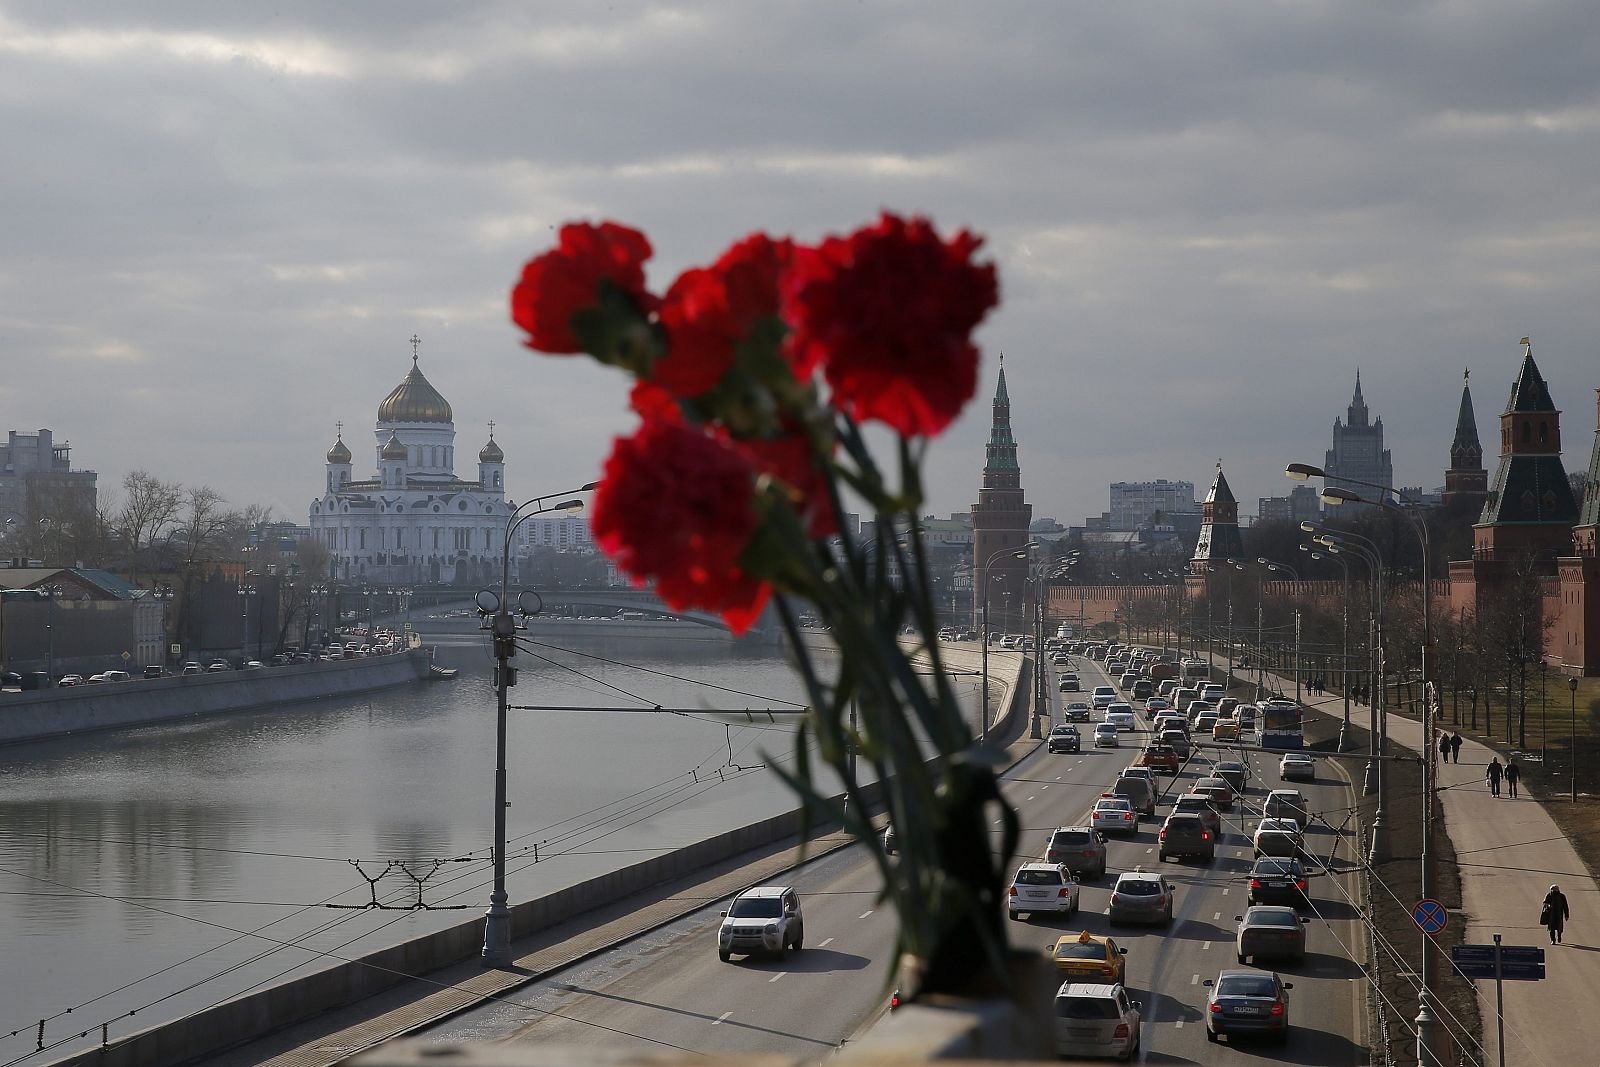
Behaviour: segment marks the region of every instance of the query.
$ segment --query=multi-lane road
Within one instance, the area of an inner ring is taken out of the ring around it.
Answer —
[[[803,894],[806,946],[781,958],[719,961],[714,941],[722,900],[661,929],[437,1026],[424,1036],[435,1040],[550,1043],[713,1053],[773,1052],[822,1058],[870,1024],[882,1013],[896,917],[877,901],[878,875],[857,847],[816,860],[786,877]],[[1306,960],[1277,968],[1295,987],[1290,996],[1293,1031],[1287,1045],[1206,1041],[1206,979],[1233,965],[1234,917],[1244,912],[1251,852],[1248,834],[1267,790],[1277,786],[1277,757],[1261,752],[1246,757],[1254,772],[1248,795],[1225,818],[1223,843],[1211,865],[1156,861],[1156,832],[1171,798],[1207,771],[1214,750],[1194,757],[1166,793],[1166,803],[1131,836],[1111,841],[1108,878],[1084,884],[1078,917],[1010,922],[1013,945],[1043,948],[1063,933],[1112,933],[1127,949],[1129,989],[1143,1004],[1144,1027],[1140,1062],[1235,1063],[1255,1058],[1287,1063],[1339,1065],[1366,1062],[1363,1034],[1365,991],[1360,969],[1361,939],[1352,874],[1318,874],[1312,881],[1313,905]],[[1124,735],[1123,747],[1054,756],[1038,748],[1009,771],[1004,790],[1023,820],[1022,859],[1041,856],[1050,831],[1058,825],[1085,824],[1091,804],[1137,753],[1146,735]],[[1115,873],[1140,867],[1163,870],[1177,893],[1171,928],[1111,927],[1105,913]],[[1337,831],[1352,793],[1331,766],[1320,766],[1316,782],[1298,785],[1331,824],[1316,823],[1306,836],[1309,851],[1347,861],[1354,845]],[[1086,689],[1099,682],[1096,664],[1077,659]]]

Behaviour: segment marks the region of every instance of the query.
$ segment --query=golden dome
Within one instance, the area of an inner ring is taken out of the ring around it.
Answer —
[[[402,461],[407,459],[409,455],[407,448],[402,444],[395,433],[391,433],[391,437],[385,444],[380,453],[380,459],[386,461],[398,460]]]
[[[329,464],[350,464],[353,458],[349,448],[343,443],[341,435],[327,452],[326,459]]]
[[[382,402],[378,410],[378,423],[453,422],[453,413],[450,405],[422,374],[414,358],[413,366],[404,379]]]
[[[480,450],[479,457],[480,462],[487,462],[499,463],[503,462],[505,457],[502,450],[491,436],[487,444]]]

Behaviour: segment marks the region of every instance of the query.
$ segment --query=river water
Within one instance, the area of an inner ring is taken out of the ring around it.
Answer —
[[[265,984],[482,914],[490,890],[495,711],[491,661],[480,636],[437,635],[441,661],[461,668],[456,680],[260,712],[170,723],[0,749],[0,1065],[41,1063],[87,1042],[75,1036],[109,1021],[112,1039]],[[763,764],[763,753],[786,761],[793,747],[793,720],[729,723],[709,714],[670,714],[648,709],[792,709],[803,697],[798,677],[779,651],[714,641],[593,639],[570,632],[534,634],[537,655],[522,654],[511,704],[628,707],[641,711],[511,711],[509,723],[508,881],[513,901],[547,892],[728,828],[789,809],[793,796]],[[427,910],[333,909],[375,901],[393,909],[423,902]],[[47,1049],[31,1055],[42,1018]]]

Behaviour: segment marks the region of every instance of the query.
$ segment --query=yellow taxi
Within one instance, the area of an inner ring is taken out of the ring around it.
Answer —
[[[1062,935],[1048,951],[1056,966],[1068,980],[1075,980],[1108,983],[1123,983],[1125,973],[1125,949],[1119,948],[1112,938],[1099,936],[1084,931],[1076,935]]]
[[[1240,735],[1240,728],[1237,719],[1218,719],[1213,728],[1213,741],[1220,742],[1238,742]]]

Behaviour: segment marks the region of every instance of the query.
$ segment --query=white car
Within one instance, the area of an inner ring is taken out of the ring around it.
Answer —
[[[1279,770],[1281,780],[1314,781],[1316,774],[1314,758],[1300,753],[1287,753],[1280,759]]]
[[[1096,725],[1094,731],[1094,747],[1120,747],[1119,736],[1119,731],[1115,724],[1103,722]]]
[[[1063,1058],[1092,1057],[1112,1057],[1128,1061],[1138,1052],[1141,1041],[1140,1002],[1130,1000],[1123,984],[1069,982],[1061,984],[1056,994],[1054,1007],[1055,1045],[1057,1054]]]
[[[1094,710],[1103,710],[1117,701],[1117,695],[1115,689],[1111,686],[1097,686],[1093,691],[1091,701]]]
[[[1015,921],[1020,913],[1034,914],[1050,912],[1072,915],[1078,911],[1080,894],[1078,884],[1064,865],[1057,863],[1032,862],[1023,864],[1016,873],[1008,892],[1008,916]]]
[[[802,949],[804,934],[803,918],[797,892],[792,887],[776,886],[759,886],[742,891],[721,914],[722,920],[718,933],[718,951],[720,959],[725,962],[735,953],[750,955],[764,952],[781,955],[788,949]]]
[[[1091,828],[1101,832],[1136,833],[1138,828],[1138,816],[1127,798],[1103,796],[1095,802],[1091,815]]]
[[[1126,703],[1113,703],[1107,707],[1102,722],[1112,724],[1122,731],[1134,731],[1137,725],[1135,714],[1131,706]]]
[[[1302,836],[1300,826],[1295,820],[1286,818],[1265,818],[1260,821],[1252,836],[1252,843],[1255,854],[1292,858],[1300,856],[1302,850]]]

